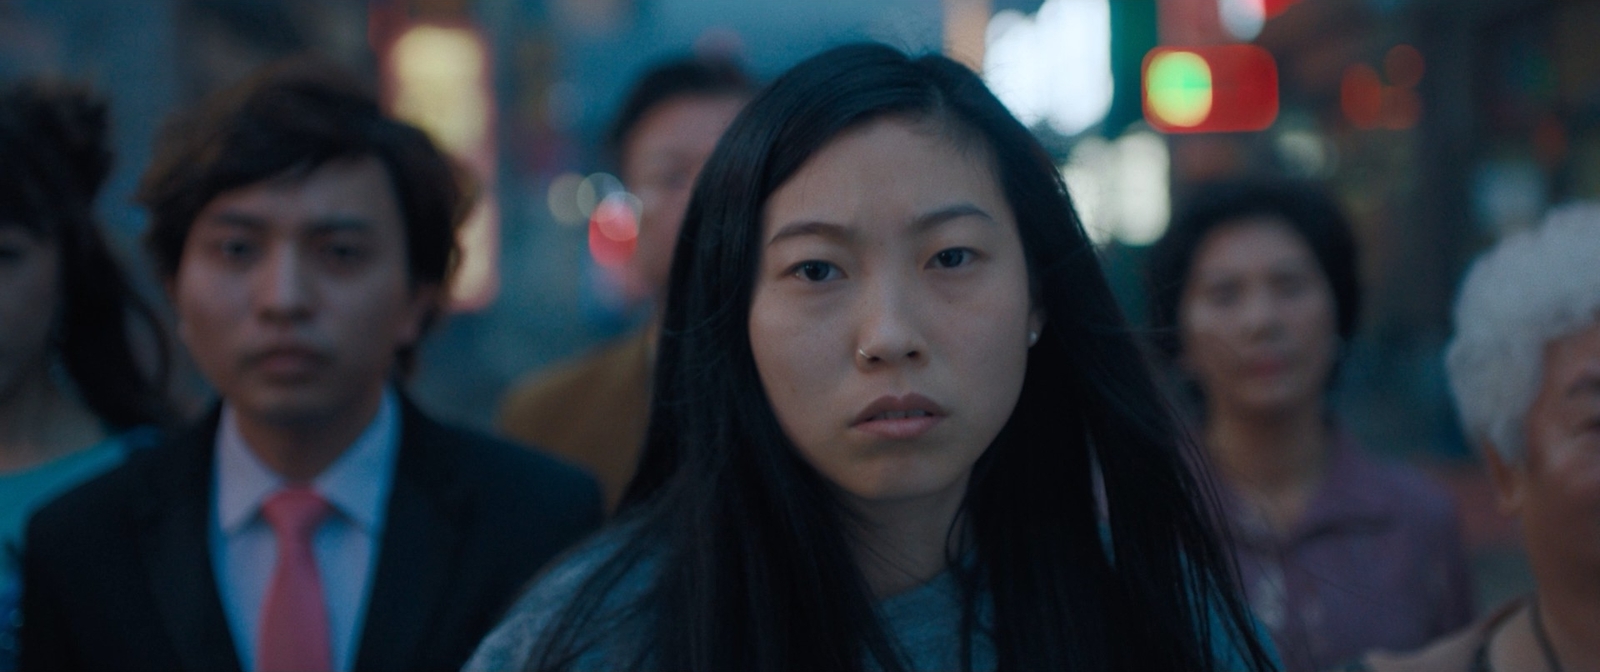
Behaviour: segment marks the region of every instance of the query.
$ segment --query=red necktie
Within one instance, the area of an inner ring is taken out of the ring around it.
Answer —
[[[273,529],[277,543],[276,563],[262,613],[256,656],[255,672],[326,672],[332,669],[329,624],[325,600],[312,546],[312,539],[319,524],[330,511],[328,503],[312,490],[304,487],[288,487],[273,495],[263,505],[263,516]]]

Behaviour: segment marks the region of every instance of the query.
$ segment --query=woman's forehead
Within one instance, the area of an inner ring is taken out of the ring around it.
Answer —
[[[926,213],[966,203],[984,211],[996,220],[1009,220],[1011,213],[990,161],[945,135],[927,131],[926,124],[895,118],[887,118],[850,129],[825,144],[769,197],[764,213],[768,230],[799,220],[845,223],[864,216],[898,214],[912,220]]]

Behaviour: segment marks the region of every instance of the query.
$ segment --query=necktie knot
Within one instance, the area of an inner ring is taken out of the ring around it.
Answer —
[[[287,487],[270,496],[262,507],[262,514],[281,542],[294,541],[309,541],[317,527],[330,511],[329,503],[313,490],[305,487]]]

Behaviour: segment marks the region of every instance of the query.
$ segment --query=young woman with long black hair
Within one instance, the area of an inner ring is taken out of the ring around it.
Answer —
[[[0,88],[0,672],[14,670],[20,545],[27,517],[52,496],[121,462],[124,451],[143,436],[127,430],[159,427],[172,418],[158,371],[165,371],[165,351],[156,314],[131,290],[98,230],[92,203],[111,166],[106,105],[81,87],[33,79]],[[142,324],[151,357],[143,365],[135,354],[136,324]]]
[[[1049,156],[968,69],[939,55],[914,59],[883,45],[855,45],[830,50],[795,67],[755,99],[724,136],[696,186],[673,265],[645,453],[616,525],[550,568],[481,648],[468,669],[589,670],[1264,670],[1272,666],[1239,598],[1199,490],[1185,468],[1184,443],[1126,327]]]

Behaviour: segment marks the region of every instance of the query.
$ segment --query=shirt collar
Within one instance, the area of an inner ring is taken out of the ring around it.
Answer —
[[[1394,514],[1396,501],[1393,494],[1379,486],[1381,474],[1378,465],[1363,454],[1362,450],[1348,433],[1341,430],[1336,432],[1323,483],[1307,504],[1302,527],[1309,533],[1332,527],[1351,526],[1380,526],[1388,523]]]
[[[1375,465],[1362,454],[1354,438],[1342,428],[1336,426],[1333,431],[1323,480],[1311,496],[1299,521],[1282,537],[1271,529],[1263,515],[1246,501],[1236,490],[1219,481],[1217,487],[1224,509],[1232,520],[1235,541],[1262,548],[1271,547],[1288,540],[1292,543],[1332,529],[1382,526],[1388,524],[1393,514],[1391,504],[1384,493],[1373,491]]]
[[[400,428],[397,395],[386,387],[374,418],[350,447],[312,482],[313,488],[337,511],[356,526],[370,533],[380,525],[385,502],[398,454]],[[218,520],[224,534],[234,534],[255,518],[266,498],[284,486],[287,480],[266,465],[250,450],[239,429],[235,410],[224,401],[216,438],[216,496]]]

